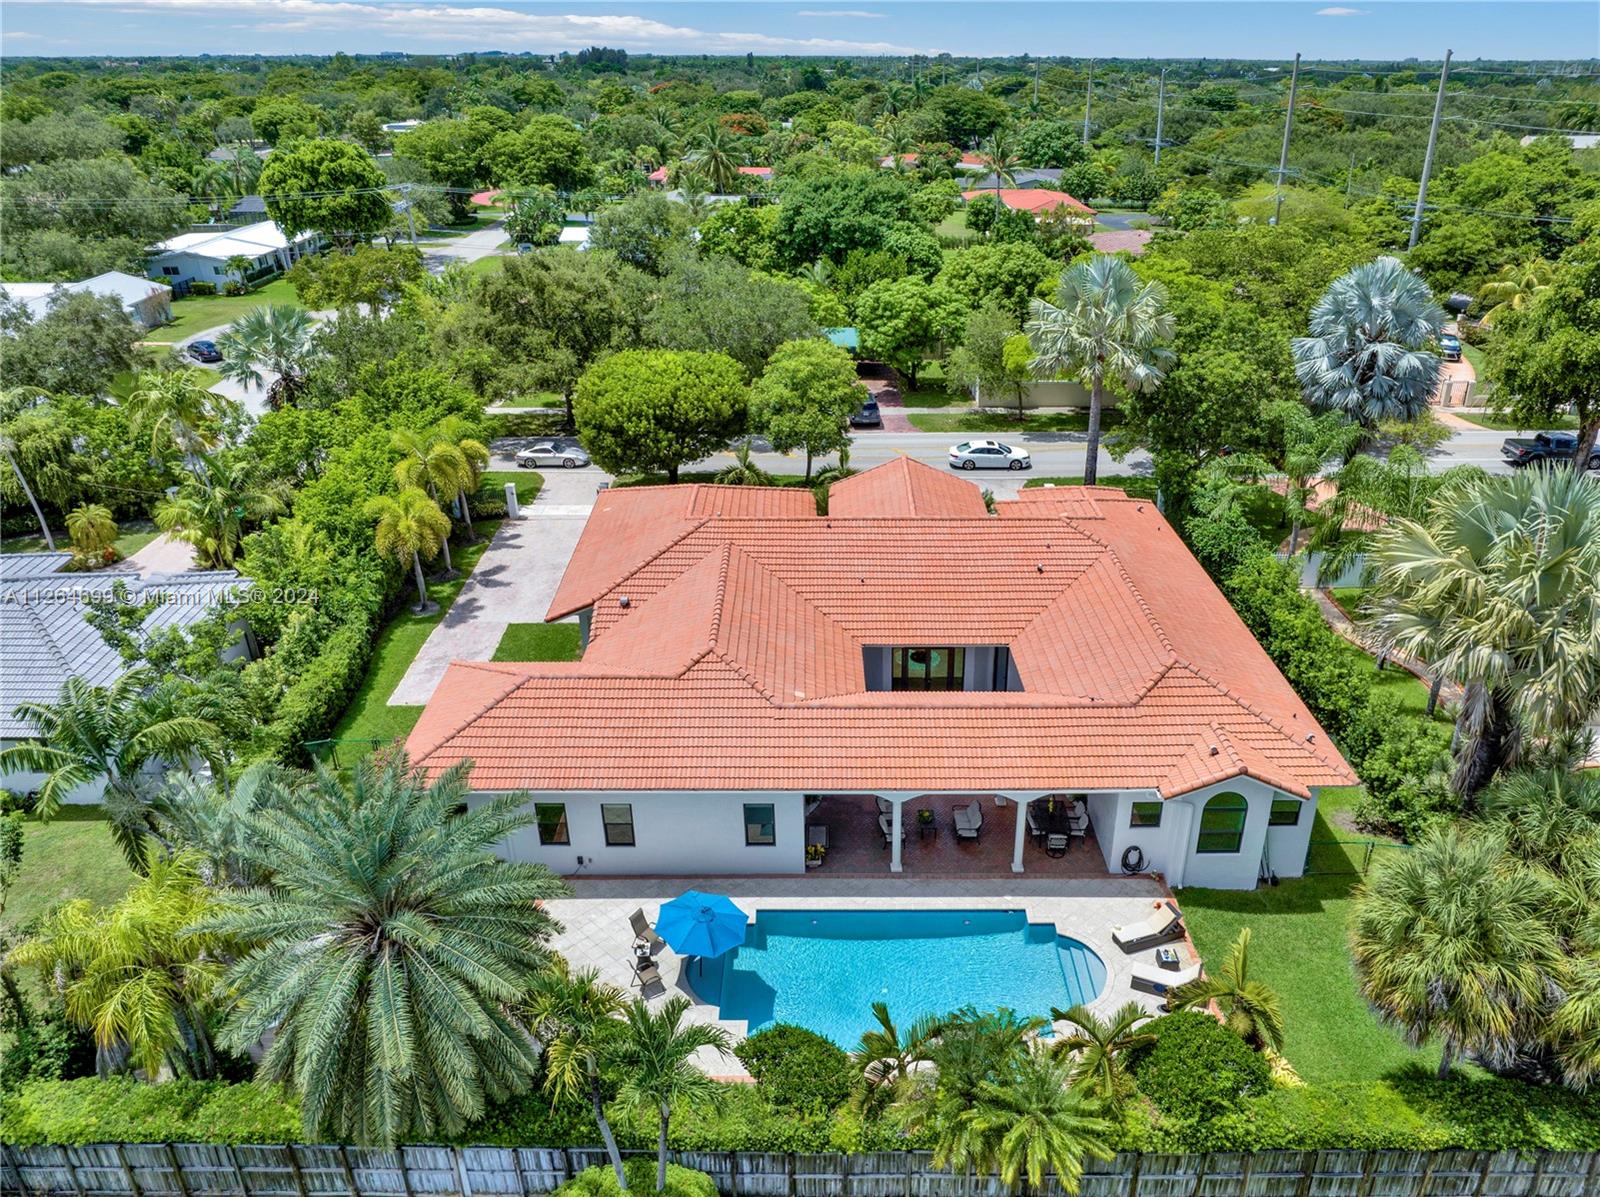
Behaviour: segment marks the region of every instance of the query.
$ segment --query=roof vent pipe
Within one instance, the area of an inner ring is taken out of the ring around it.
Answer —
[[[1219,751],[1218,747],[1215,745],[1209,745],[1209,755],[1214,756],[1218,755]]]
[[[629,608],[631,604],[628,596],[624,595],[619,597],[619,606],[625,609]]]

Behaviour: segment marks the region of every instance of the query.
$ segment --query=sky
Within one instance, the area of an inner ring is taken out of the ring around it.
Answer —
[[[936,54],[1131,57],[1231,57],[1286,60],[1298,51],[1310,58],[1439,59],[1448,47],[1460,63],[1478,58],[1572,60],[1600,57],[1600,4],[1593,0],[1342,0],[1331,3],[1255,0],[822,0],[811,3],[701,2],[608,3],[584,0],[6,0],[0,11],[0,55],[290,54],[394,51],[437,53],[491,50],[555,53],[596,44],[657,53],[872,55]]]

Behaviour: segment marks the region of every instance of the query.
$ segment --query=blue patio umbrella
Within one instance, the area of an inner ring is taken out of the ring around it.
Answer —
[[[744,942],[748,923],[747,915],[727,897],[690,890],[660,907],[655,931],[676,953],[707,958],[719,957]]]

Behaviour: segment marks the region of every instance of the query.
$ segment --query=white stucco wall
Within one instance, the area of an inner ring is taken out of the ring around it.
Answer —
[[[529,794],[530,805],[548,801],[566,804],[569,845],[541,845],[537,825],[522,829],[508,840],[505,854],[511,859],[540,863],[563,875],[686,875],[804,873],[804,796],[796,793],[743,792],[651,791],[643,792],[565,792]],[[771,803],[775,806],[776,844],[769,846],[746,845],[743,806],[747,803]],[[607,845],[600,806],[625,802],[633,807],[634,846]],[[473,794],[474,803],[499,795]]]

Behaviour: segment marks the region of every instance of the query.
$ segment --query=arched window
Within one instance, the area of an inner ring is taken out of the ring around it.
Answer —
[[[1215,795],[1207,801],[1202,811],[1196,849],[1197,853],[1237,853],[1240,849],[1248,808],[1247,800],[1236,792],[1224,792]]]

